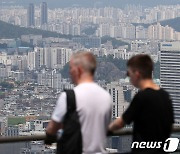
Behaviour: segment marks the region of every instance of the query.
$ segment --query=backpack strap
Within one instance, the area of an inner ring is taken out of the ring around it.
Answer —
[[[57,147],[57,154],[82,154],[82,138],[81,129],[81,125],[79,121],[79,117],[77,112],[76,109],[76,102],[74,90],[63,90],[66,92],[67,100],[66,98],[67,104],[67,111],[64,118],[63,123],[63,131],[64,129],[62,136],[58,142]]]
[[[76,110],[76,103],[74,90],[63,90],[66,92],[67,100],[67,112],[65,116],[65,118],[68,118],[70,114]]]
[[[67,120],[76,109],[76,103],[74,90],[63,90],[66,92],[67,100],[66,98],[67,104],[67,111],[65,115],[65,120]],[[47,133],[46,132],[46,136],[45,143],[47,144],[51,144],[57,141],[57,139],[56,135],[50,135]]]

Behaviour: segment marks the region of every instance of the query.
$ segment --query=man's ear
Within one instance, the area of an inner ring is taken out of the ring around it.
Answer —
[[[137,78],[141,78],[141,75],[139,71],[135,71],[135,74]]]
[[[83,71],[81,66],[80,66],[78,67],[77,68],[79,78],[80,77]]]

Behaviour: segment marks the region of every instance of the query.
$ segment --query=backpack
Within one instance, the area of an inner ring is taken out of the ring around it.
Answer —
[[[65,90],[67,98],[67,112],[65,115],[64,120],[62,124],[63,124],[63,132],[62,136],[58,142],[57,143],[57,154],[81,154],[82,152],[82,141],[81,126],[79,121],[79,117],[77,112],[76,109],[76,102],[74,90]]]

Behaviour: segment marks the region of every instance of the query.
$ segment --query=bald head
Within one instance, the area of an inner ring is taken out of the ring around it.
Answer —
[[[88,52],[76,52],[78,53],[74,53],[71,58],[71,62],[72,61],[74,65],[78,66],[78,65],[82,67],[84,70],[85,71],[91,74],[92,75],[94,75],[96,68],[96,59],[94,55],[92,53]]]

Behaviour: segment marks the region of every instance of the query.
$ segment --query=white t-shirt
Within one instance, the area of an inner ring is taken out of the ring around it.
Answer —
[[[106,135],[107,129],[111,119],[111,112],[112,106],[110,94],[98,85],[97,84],[92,82],[93,83],[83,83],[74,88],[76,100],[76,109],[78,113],[80,120],[82,136],[83,146],[83,153],[92,153],[90,154],[97,153],[105,153],[105,149],[104,145],[106,140]],[[62,122],[65,115],[67,111],[66,97],[66,93],[64,92],[63,92],[58,99],[56,107],[52,115],[52,119],[56,122]]]

